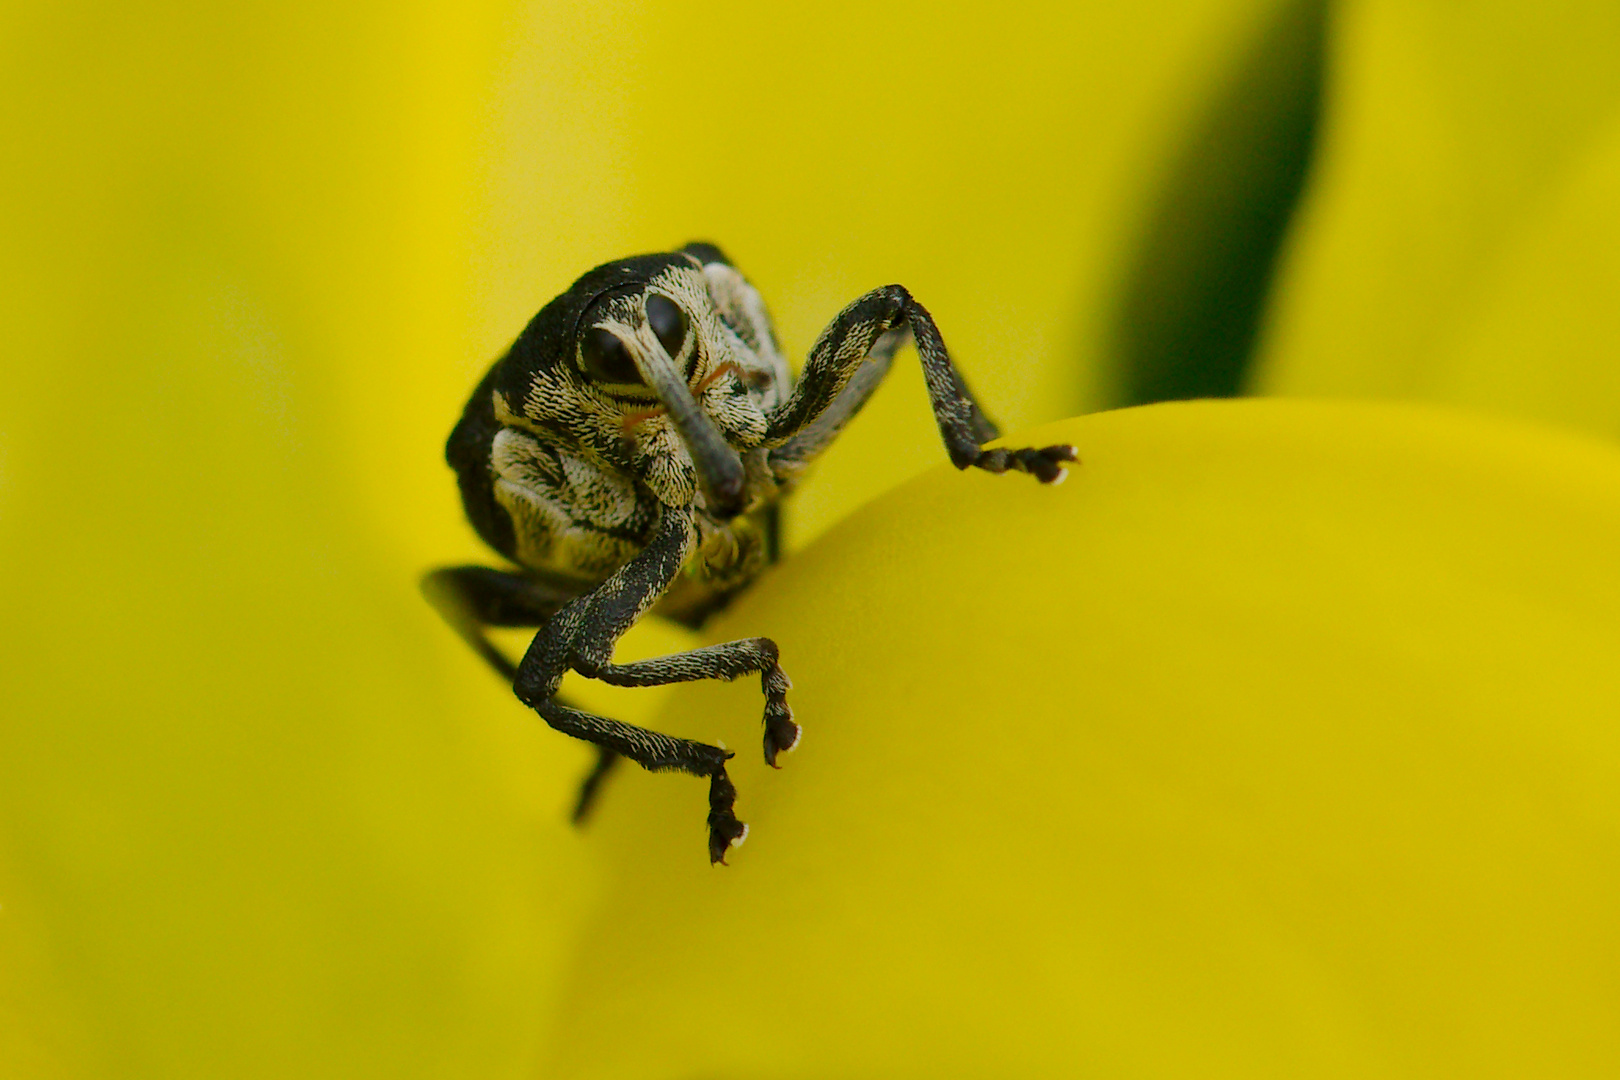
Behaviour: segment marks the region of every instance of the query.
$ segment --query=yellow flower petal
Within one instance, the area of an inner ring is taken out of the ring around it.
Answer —
[[[1481,406],[1497,411],[1552,419],[1608,434],[1620,433],[1620,383],[1613,373],[1619,304],[1620,168],[1620,8],[1606,0],[1577,0],[1539,5],[1458,6],[1431,0],[1355,0],[1339,10],[1321,158],[1279,282],[1255,377],[1257,390],[1275,394],[1415,397]]]
[[[1164,406],[1100,415],[1024,433],[1019,441],[1073,440],[1084,460],[1061,489],[941,468],[867,506],[768,578],[709,631],[714,638],[766,633],[780,641],[805,739],[775,774],[758,760],[758,686],[691,684],[674,697],[661,728],[730,742],[749,839],[725,868],[709,868],[703,850],[701,783],[631,771],[613,781],[592,839],[615,860],[615,878],[581,951],[558,1031],[565,1052],[550,1075],[593,1077],[783,1076],[1610,1076],[1620,1056],[1620,579],[1620,453],[1596,444],[1419,408],[1252,402]]]

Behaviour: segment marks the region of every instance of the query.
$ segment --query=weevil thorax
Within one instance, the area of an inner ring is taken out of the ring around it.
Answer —
[[[745,455],[758,447],[767,428],[767,414],[788,394],[791,380],[756,291],[731,266],[680,253],[623,259],[592,270],[536,317],[507,358],[512,367],[492,388],[495,416],[501,423],[546,434],[599,467],[637,478],[665,505],[704,505],[697,460],[711,428],[732,452]]]

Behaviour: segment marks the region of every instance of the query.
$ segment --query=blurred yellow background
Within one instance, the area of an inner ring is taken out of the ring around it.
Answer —
[[[585,751],[542,727],[442,629],[416,594],[415,577],[430,565],[488,558],[463,522],[441,443],[475,380],[540,305],[598,261],[705,237],[722,244],[763,291],[795,357],[844,302],[880,283],[903,281],[933,312],[987,407],[1009,430],[1123,400],[1121,313],[1151,302],[1164,318],[1231,273],[1223,221],[1274,159],[1257,130],[1311,68],[1287,20],[1328,28],[1321,149],[1263,321],[1253,387],[1285,393],[1434,397],[1616,433],[1617,120],[1613,5],[1162,0],[1138,4],[676,6],[648,3],[162,5],[8,4],[0,18],[7,168],[0,170],[0,559],[0,1076],[530,1076],[548,1058],[585,926],[618,878],[592,840],[563,822]],[[802,547],[864,501],[942,459],[913,363],[905,362],[795,501],[789,538]]]
[[[1550,4],[1366,1],[1338,6],[1330,48],[1329,112],[1312,183],[1281,268],[1251,386],[1260,392],[1300,396],[1419,397],[1620,436],[1620,63],[1620,5],[1569,0]]]

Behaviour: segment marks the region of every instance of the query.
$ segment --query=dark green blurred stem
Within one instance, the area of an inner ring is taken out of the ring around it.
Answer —
[[[1157,209],[1146,225],[1137,261],[1128,274],[1113,331],[1111,405],[1130,405],[1165,400],[1240,394],[1277,257],[1303,188],[1313,146],[1321,96],[1326,8],[1324,0],[1297,0],[1281,10],[1221,96],[1214,101],[1171,174]]]

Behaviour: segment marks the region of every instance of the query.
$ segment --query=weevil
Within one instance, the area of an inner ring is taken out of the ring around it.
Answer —
[[[1027,472],[1046,484],[1060,480],[1074,447],[981,448],[998,433],[969,392],[927,310],[898,284],[874,289],[847,305],[816,339],[797,382],[790,373],[760,294],[714,245],[694,242],[675,252],[625,258],[593,268],[537,314],[476,387],[445,448],[468,518],[481,538],[516,567],[454,566],[432,571],[422,590],[447,621],[552,728],[595,745],[599,757],[581,787],[574,818],[583,819],[604,776],[621,756],[651,771],[678,771],[709,779],[709,855],[717,863],[748,834],[733,810],[737,792],[725,770],[732,751],[591,714],[559,700],[559,686],[568,670],[612,685],[640,687],[759,673],[765,697],[763,757],[773,767],[802,737],[786,698],[790,684],[771,638],[749,638],[628,664],[612,661],[615,642],[649,611],[694,627],[754,579],[774,556],[778,502],[868,399],[909,337],[920,359],[933,412],[951,462],[959,468]],[[488,639],[487,627],[537,627],[527,652],[516,665]]]

